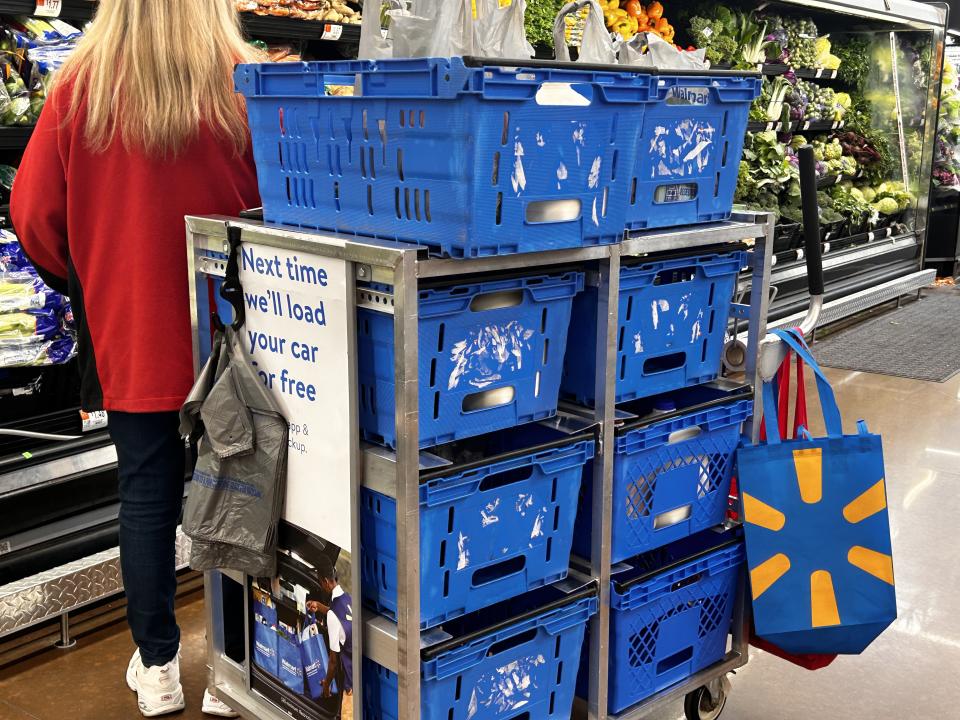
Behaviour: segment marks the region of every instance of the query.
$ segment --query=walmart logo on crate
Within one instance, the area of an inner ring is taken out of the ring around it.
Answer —
[[[668,90],[665,100],[667,105],[685,105],[706,106],[710,104],[710,89],[707,87],[673,87]]]
[[[694,118],[685,118],[674,123],[669,128],[663,125],[656,127],[648,149],[648,154],[651,161],[651,177],[692,176],[701,174],[709,168],[710,159],[716,136],[716,129],[711,122]]]
[[[889,544],[880,548],[865,547],[863,537],[877,537],[870,530],[870,522],[886,522],[886,502],[885,483],[882,477],[856,497],[844,497],[850,489],[840,482],[831,482],[829,467],[824,468],[822,448],[805,448],[792,451],[800,502],[793,505],[793,511],[799,516],[809,513],[812,517],[792,517],[753,495],[743,492],[744,521],[748,524],[771,532],[764,539],[772,554],[751,568],[750,575],[754,602],[764,600],[796,606],[809,604],[805,613],[813,628],[840,626],[843,620],[845,604],[852,608],[864,593],[864,573],[892,589],[894,582],[893,567]],[[811,549],[802,560],[790,557],[786,550],[776,551],[779,543],[783,548],[805,546]],[[816,535],[796,536],[805,528],[818,528]]]
[[[448,381],[448,391],[457,388],[462,380],[478,388],[483,388],[503,379],[504,372],[515,372],[523,367],[524,353],[533,349],[531,339],[536,331],[527,329],[516,320],[505,324],[489,325],[469,334],[465,339],[452,345],[450,358],[453,365]]]

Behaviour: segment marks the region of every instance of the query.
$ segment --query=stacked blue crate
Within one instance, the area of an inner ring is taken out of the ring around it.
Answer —
[[[625,231],[715,221],[729,217],[749,105],[759,91],[759,79],[726,73],[671,74],[648,70],[549,66],[503,67],[491,61],[446,58],[239,66],[234,79],[246,97],[266,222],[417,243],[450,258],[574,248],[619,241]],[[452,640],[422,651],[423,717],[452,720],[493,717],[568,718],[574,690],[573,671],[587,621],[596,609],[595,589],[559,598],[555,582],[565,577],[572,544],[582,552],[591,517],[587,506],[575,525],[578,499],[590,495],[592,438],[561,436],[536,422],[556,414],[560,391],[590,405],[595,381],[596,297],[578,270],[480,277],[420,288],[418,315],[419,446],[449,461],[448,466],[420,474],[421,628],[442,628]],[[691,258],[654,258],[622,268],[616,401],[622,402],[704,383],[718,375],[725,323],[742,252],[727,251]],[[745,407],[730,406],[689,409],[618,438],[618,456],[633,456],[633,469],[666,454],[699,482],[692,495],[684,482],[690,517],[658,527],[684,507],[665,479],[649,499],[629,495],[630,471],[619,485],[658,541],[623,544],[629,553],[684,537],[714,523],[729,480],[726,452]],[[366,440],[396,448],[394,326],[389,286],[369,286],[382,311],[369,304],[358,311],[359,416]],[[396,616],[396,502],[385,495],[363,489],[361,560],[365,603],[388,616]],[[397,715],[397,680],[389,671],[365,660],[364,716],[389,719]],[[726,607],[710,613],[713,635],[726,637]],[[676,662],[671,678],[697,664],[694,659]],[[686,463],[686,453],[708,453],[710,460]],[[677,434],[703,428],[699,444]],[[654,692],[659,680],[623,692]]]

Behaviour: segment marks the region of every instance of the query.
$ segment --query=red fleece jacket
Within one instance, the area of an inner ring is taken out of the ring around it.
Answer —
[[[71,89],[65,85],[50,96],[24,155],[12,192],[11,217],[25,251],[47,281],[69,292],[78,330],[78,347],[84,408],[137,412],[169,411],[179,409],[192,384],[193,374],[184,215],[232,214],[260,204],[252,151],[239,158],[230,144],[203,126],[196,139],[175,158],[155,158],[125,148],[118,136],[104,152],[92,152],[83,139],[83,109],[76,118],[64,122]]]

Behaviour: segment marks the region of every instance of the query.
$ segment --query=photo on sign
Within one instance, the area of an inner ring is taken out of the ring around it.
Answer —
[[[353,669],[352,646],[353,603],[350,593],[350,556],[338,547],[288,524],[282,524],[278,577],[250,580],[251,658],[251,687],[296,718],[303,720],[353,719]]]

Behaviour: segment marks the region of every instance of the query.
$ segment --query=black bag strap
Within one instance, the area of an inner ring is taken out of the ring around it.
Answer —
[[[225,278],[220,289],[220,296],[233,307],[234,321],[231,326],[236,332],[245,324],[245,309],[243,303],[242,287],[239,277],[239,251],[241,243],[241,227],[227,225],[227,238],[229,249]],[[223,331],[224,323],[218,312],[214,311],[214,326],[219,330]]]

